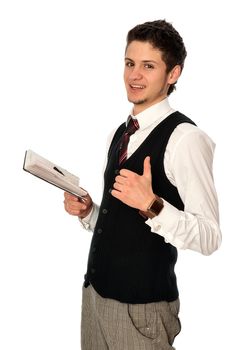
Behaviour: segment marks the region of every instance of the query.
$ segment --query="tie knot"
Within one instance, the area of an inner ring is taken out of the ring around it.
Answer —
[[[137,129],[139,129],[139,124],[137,120],[138,119],[133,119],[130,115],[128,118],[128,121],[126,129],[122,136],[122,139],[119,152],[119,164],[121,165],[127,158],[127,148],[129,141],[131,135],[134,134]]]
[[[139,124],[137,119],[133,119],[131,116],[130,118],[125,132],[129,135],[131,135],[135,133],[135,131],[139,129]]]

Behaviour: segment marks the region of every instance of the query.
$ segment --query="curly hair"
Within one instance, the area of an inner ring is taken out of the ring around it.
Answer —
[[[142,24],[137,25],[128,32],[127,36],[127,40],[126,49],[131,42],[136,40],[137,41],[148,42],[155,48],[159,49],[161,52],[162,58],[166,65],[167,73],[168,73],[177,65],[181,66],[181,71],[184,66],[184,62],[187,55],[186,49],[182,38],[175,28],[169,23],[164,20],[158,20],[151,22],[146,22]],[[176,82],[169,87],[168,94],[169,95],[174,91]]]

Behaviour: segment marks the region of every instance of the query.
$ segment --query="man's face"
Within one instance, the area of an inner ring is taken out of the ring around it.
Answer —
[[[125,55],[124,81],[126,87],[128,100],[134,104],[134,114],[137,114],[154,104],[159,102],[167,96],[169,85],[173,83],[173,79],[170,79],[171,73],[166,73],[166,65],[162,59],[161,52],[157,49],[153,48],[149,42],[132,41],[128,46]]]

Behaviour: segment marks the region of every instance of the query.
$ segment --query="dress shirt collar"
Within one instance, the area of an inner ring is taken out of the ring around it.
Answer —
[[[152,124],[157,125],[170,114],[174,111],[170,106],[169,103],[168,98],[165,98],[165,99],[158,103],[151,106],[135,116],[131,115],[133,118],[137,118],[139,124],[140,130],[142,130],[148,127]]]

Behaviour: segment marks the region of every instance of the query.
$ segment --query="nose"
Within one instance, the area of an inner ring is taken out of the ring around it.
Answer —
[[[130,71],[129,80],[134,81],[134,80],[138,80],[142,78],[142,73],[140,68],[138,67],[132,67],[134,68]]]

